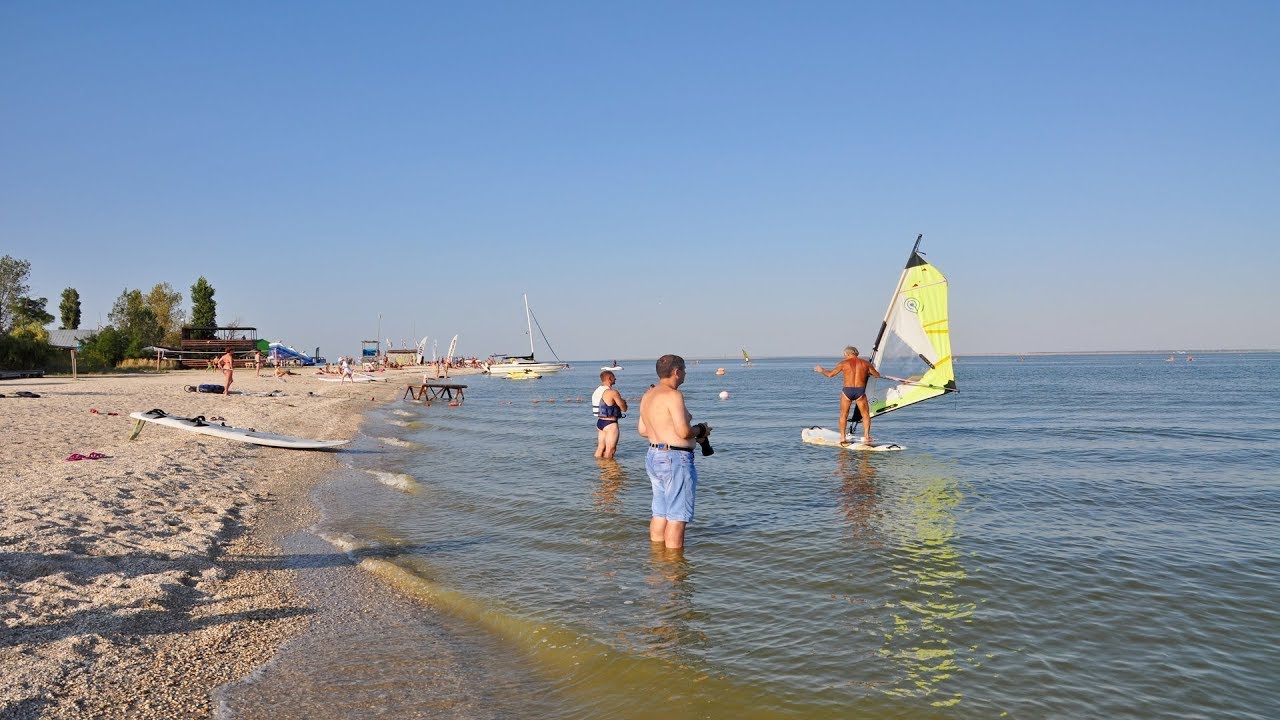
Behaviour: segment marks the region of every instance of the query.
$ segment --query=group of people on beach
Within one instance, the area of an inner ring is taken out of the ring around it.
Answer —
[[[637,433],[649,441],[645,464],[653,495],[649,531],[650,541],[672,549],[683,548],[686,526],[694,517],[697,483],[693,449],[696,444],[702,446],[704,455],[711,455],[709,438],[713,428],[705,422],[693,423],[680,388],[687,378],[686,363],[682,356],[667,354],[657,359],[655,366],[658,382],[651,385],[641,398]],[[861,358],[856,347],[846,346],[843,360],[828,371],[818,364],[813,370],[831,378],[840,373],[843,379],[840,407],[841,444],[847,444],[847,424],[850,410],[856,403],[864,427],[863,444],[871,443],[870,429],[871,415],[866,393],[868,377],[882,377],[872,363]],[[628,410],[626,399],[615,388],[616,376],[610,369],[600,372],[601,385],[593,392],[592,403],[597,419],[597,458],[613,460],[620,436],[620,421]]]
[[[223,395],[229,395],[231,386],[233,382],[235,361],[232,347],[227,347],[217,359],[211,362],[212,368],[220,371],[224,374]],[[284,364],[274,353],[264,364],[264,359],[260,350],[254,349],[251,362],[255,370],[255,376],[261,376],[261,371],[265,364],[270,364],[274,369],[274,376],[282,381],[285,375],[294,374],[284,368]]]
[[[345,382],[347,381],[354,382],[354,362],[352,358],[344,357],[340,357],[337,366],[327,362],[324,366],[316,371],[316,375],[339,375],[341,380]]]

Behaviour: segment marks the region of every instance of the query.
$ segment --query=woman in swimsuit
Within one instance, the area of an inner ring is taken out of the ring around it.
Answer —
[[[229,395],[229,391],[233,381],[233,374],[234,362],[231,348],[225,348],[224,353],[218,360],[218,367],[224,372],[224,396]]]

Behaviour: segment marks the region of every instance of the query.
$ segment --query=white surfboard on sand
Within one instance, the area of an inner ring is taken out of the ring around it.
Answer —
[[[158,409],[145,412],[134,412],[129,415],[138,422],[130,439],[134,439],[141,431],[144,422],[226,439],[253,444],[290,449],[319,449],[330,448],[346,444],[347,440],[310,440],[288,436],[259,432],[251,428],[241,428],[212,423],[201,418],[190,418],[171,416]]]
[[[904,447],[895,443],[874,441],[869,445],[863,444],[859,435],[848,436],[848,444],[841,444],[839,432],[826,428],[816,427],[802,429],[801,437],[802,441],[810,444],[828,446],[854,450],[879,452],[896,451],[906,449]]]

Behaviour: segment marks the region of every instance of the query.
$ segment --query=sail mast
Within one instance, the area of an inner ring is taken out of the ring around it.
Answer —
[[[527,297],[527,291],[523,296],[526,312],[527,332],[530,343],[530,357],[532,360],[535,354],[534,349],[534,343],[532,333],[531,317]]]

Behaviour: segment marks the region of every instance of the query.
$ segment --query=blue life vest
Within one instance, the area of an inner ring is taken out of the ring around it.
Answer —
[[[610,405],[601,400],[598,409],[598,417],[602,419],[615,419],[623,417],[620,405]]]

